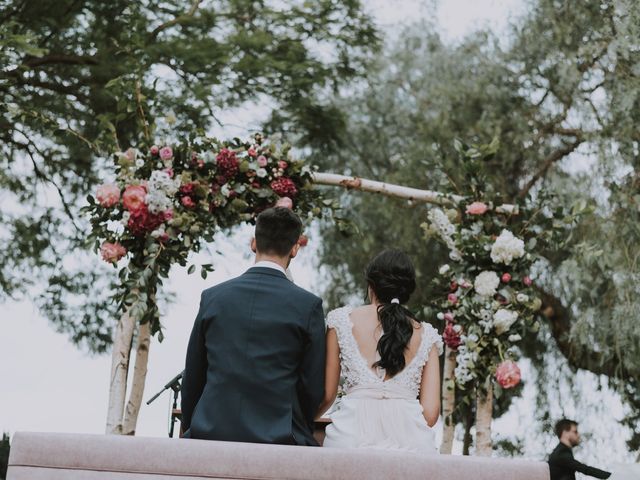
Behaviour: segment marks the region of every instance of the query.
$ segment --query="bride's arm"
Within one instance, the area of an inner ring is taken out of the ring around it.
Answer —
[[[328,328],[326,335],[326,357],[325,380],[325,387],[324,396],[317,413],[316,418],[320,418],[329,408],[335,400],[337,393],[340,375],[339,347],[336,332],[334,328]]]
[[[423,369],[420,391],[420,402],[423,408],[423,415],[429,426],[431,427],[435,425],[438,419],[440,412],[440,394],[440,376],[439,353],[435,345],[433,345],[429,353],[428,360]]]

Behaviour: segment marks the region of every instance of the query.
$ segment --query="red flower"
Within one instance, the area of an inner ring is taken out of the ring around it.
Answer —
[[[447,297],[448,301],[453,305],[457,304],[458,303],[458,299],[456,295],[452,293],[449,293]]]
[[[285,170],[287,168],[288,164],[286,161],[281,160],[279,161],[278,162],[278,166],[280,169]]]
[[[308,238],[306,235],[302,235],[299,237],[298,244],[301,247],[306,247],[308,244]]]
[[[524,285],[529,286],[531,286],[533,283],[532,279],[528,276],[525,276],[522,281],[523,281]]]
[[[507,360],[498,365],[495,376],[498,383],[505,389],[513,388],[520,383],[521,377],[521,372],[517,364],[513,361]]]
[[[450,284],[450,289],[453,293],[454,292],[458,289],[458,283],[456,281],[452,281]]]
[[[196,185],[196,183],[194,182],[190,182],[185,184],[180,187],[180,192],[184,195],[189,195],[193,194],[194,189]]]
[[[504,273],[501,278],[501,281],[504,283],[508,283],[510,282],[512,278],[511,274],[507,273]]]
[[[282,177],[271,182],[271,188],[278,196],[283,197],[295,197],[298,192],[297,188],[294,182],[290,178]]]
[[[165,212],[161,212],[156,214],[152,214],[148,211],[147,206],[143,204],[143,207],[135,211],[131,211],[129,220],[127,225],[131,232],[136,236],[142,236],[147,232],[154,230],[165,221]]]
[[[453,323],[448,322],[444,330],[442,335],[444,343],[450,348],[455,351],[461,343],[460,333],[455,331]]]
[[[217,170],[220,176],[226,180],[220,184],[224,184],[228,180],[235,176],[238,172],[239,168],[239,162],[234,151],[232,151],[224,147],[218,154],[216,158],[217,162]]]
[[[103,260],[110,263],[115,263],[123,257],[127,252],[126,248],[122,246],[119,242],[112,243],[108,242],[104,242],[101,246],[100,250]]]
[[[252,147],[248,149],[248,155],[252,157],[256,157],[257,155],[257,153],[254,147]]]

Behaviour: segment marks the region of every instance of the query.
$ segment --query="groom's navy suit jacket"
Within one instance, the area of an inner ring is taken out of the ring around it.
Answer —
[[[241,276],[208,289],[202,293],[200,307],[189,342],[182,386],[182,426],[187,438],[282,444],[317,445],[313,437],[313,420],[324,393],[325,346],[325,325],[321,299],[294,284],[280,271],[266,267],[253,267]]]

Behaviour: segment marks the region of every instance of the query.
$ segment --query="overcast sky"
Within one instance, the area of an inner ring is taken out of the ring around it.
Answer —
[[[0,329],[0,431],[14,432],[18,430],[103,433],[105,424],[110,365],[110,356],[91,357],[75,348],[64,335],[56,334],[30,303],[3,304]],[[177,293],[177,300],[162,317],[166,340],[161,344],[154,340],[151,346],[149,367],[145,393],[145,401],[183,368],[186,344],[197,309],[201,290],[246,270],[253,263],[248,250],[251,229],[243,228],[229,238],[219,237],[216,247],[224,254],[213,259],[218,270],[204,282],[198,274],[189,276],[183,269],[174,269],[171,278],[171,288]],[[437,11],[430,11],[430,2],[399,0],[374,0],[365,2],[384,31],[393,32],[401,25],[409,23],[420,15],[430,17],[441,29],[445,39],[454,43],[478,27],[489,25],[498,33],[507,27],[509,18],[522,12],[524,0],[443,0]],[[169,394],[165,394],[149,407],[143,404],[138,423],[138,434],[146,436],[167,436]],[[291,266],[296,283],[316,293],[321,292],[314,262],[314,246],[321,240],[316,236]],[[502,434],[520,433],[531,421],[533,400],[530,392],[515,404],[512,412],[495,423],[495,430]],[[625,451],[623,438],[612,439],[602,434],[606,451],[601,457],[611,462],[631,461]],[[229,116],[229,123],[240,124],[245,120],[241,112]],[[215,134],[225,137],[238,133],[230,129]],[[614,410],[616,417],[623,409],[618,404]],[[545,452],[533,453],[540,458]],[[615,424],[613,417],[606,422]]]

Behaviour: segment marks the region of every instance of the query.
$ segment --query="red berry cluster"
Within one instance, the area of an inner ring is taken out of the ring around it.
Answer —
[[[281,197],[294,197],[297,195],[298,191],[294,182],[290,178],[282,177],[271,182],[270,186],[275,193]]]

